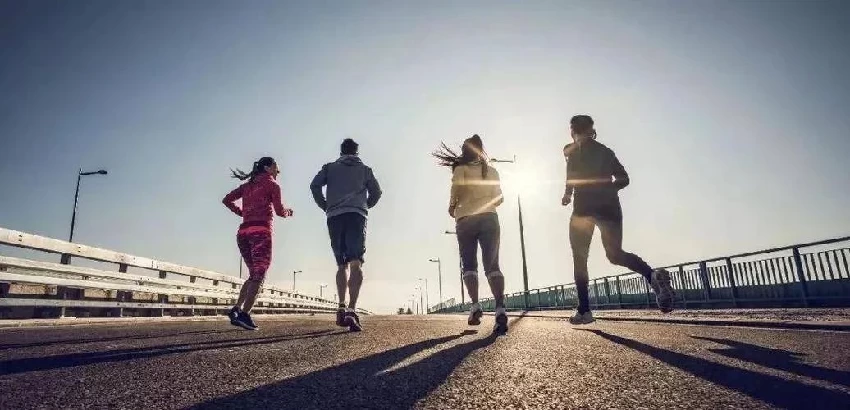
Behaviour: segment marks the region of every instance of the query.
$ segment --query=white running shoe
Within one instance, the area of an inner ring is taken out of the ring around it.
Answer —
[[[658,269],[652,273],[651,285],[656,295],[657,304],[661,312],[668,313],[673,311],[673,304],[675,296],[675,292],[671,284],[671,275],[666,269]]]
[[[592,312],[589,311],[584,313],[580,313],[577,311],[568,321],[573,325],[583,325],[592,323],[596,320],[593,317]]]
[[[473,326],[480,325],[482,316],[483,316],[483,312],[479,304],[476,303],[471,306],[469,315],[468,320],[468,325]]]

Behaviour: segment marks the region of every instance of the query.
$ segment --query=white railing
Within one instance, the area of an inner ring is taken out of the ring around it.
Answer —
[[[204,270],[11,230],[0,227],[0,245],[4,245],[62,255],[62,263],[45,262],[0,255],[0,317],[51,317],[100,315],[111,316],[144,316],[222,314],[236,301],[243,279],[211,271]],[[335,302],[293,292],[267,283],[259,297],[254,311],[258,313],[319,313],[336,311]],[[72,257],[117,264],[117,271],[90,268],[70,265]],[[131,266],[153,275],[126,273]]]

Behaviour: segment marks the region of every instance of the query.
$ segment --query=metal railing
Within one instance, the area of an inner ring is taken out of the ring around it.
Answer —
[[[175,316],[223,314],[236,301],[243,279],[219,273],[155,260],[7,229],[0,227],[0,245],[29,249],[49,254],[61,254],[62,263],[45,262],[0,255],[0,318],[87,316]],[[258,313],[312,313],[335,312],[337,305],[333,301],[297,293],[268,283],[263,289],[253,310]],[[73,257],[117,265],[117,271],[69,265]],[[139,269],[142,274],[128,273],[129,268]],[[371,313],[358,308],[359,313],[367,314]]]
[[[677,293],[676,306],[682,308],[774,307],[850,306],[850,236],[819,241],[679,264],[667,267],[672,277],[672,284]],[[646,280],[639,274],[632,272],[591,279],[589,286],[590,301],[592,309],[631,308],[647,308],[655,306],[655,298]],[[506,295],[506,309],[569,309],[577,306],[577,296],[574,283],[530,290],[527,296],[522,292]],[[469,310],[470,303],[449,306],[431,313],[447,313]],[[482,308],[491,311],[494,307],[492,298],[480,300]]]

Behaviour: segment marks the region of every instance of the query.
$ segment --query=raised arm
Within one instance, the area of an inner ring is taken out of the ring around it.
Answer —
[[[367,203],[367,208],[372,208],[376,205],[380,199],[382,195],[382,191],[378,182],[371,168],[367,168],[368,175],[367,176],[366,186],[368,194]]]
[[[241,217],[242,215],[242,211],[235,203],[235,201],[243,197],[243,185],[241,185],[226,195],[222,201],[223,204],[235,214]]]
[[[570,182],[571,178],[571,168],[569,158],[569,156],[572,151],[574,147],[573,144],[567,144],[563,150],[566,166],[566,171],[565,190],[564,195],[562,199],[562,205],[567,206],[571,201],[572,196],[573,192],[573,186]]]
[[[455,211],[460,199],[459,197],[461,188],[465,181],[464,180],[463,171],[462,167],[456,167],[453,171],[448,210],[450,216],[454,217]]]
[[[324,211],[326,210],[327,206],[326,199],[321,189],[327,184],[327,165],[324,165],[311,182],[310,187],[313,198],[318,207]]]
[[[612,150],[609,149],[610,155],[609,159],[611,168],[612,175],[614,179],[613,184],[618,190],[620,190],[628,186],[630,182],[629,176],[621,162],[618,159]]]
[[[293,212],[292,210],[285,207],[282,202],[282,194],[281,189],[279,184],[275,182],[271,182],[269,190],[270,190],[270,199],[276,214],[281,217],[286,218],[292,216]]]

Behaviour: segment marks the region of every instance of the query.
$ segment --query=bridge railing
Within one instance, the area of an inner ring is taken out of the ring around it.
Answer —
[[[2,228],[0,228],[0,245],[4,245],[60,255],[62,263],[53,263],[0,255],[0,318],[19,317],[108,316],[142,316],[222,314],[234,304],[244,279],[220,273],[151,259]],[[333,312],[337,308],[334,302],[295,292],[266,283],[253,311],[260,313],[312,313]],[[117,265],[117,271],[69,265],[73,257]],[[129,268],[140,270],[142,274],[128,273]]]
[[[677,291],[677,308],[782,307],[837,306],[850,306],[850,236],[826,240],[678,264],[666,268],[671,272],[673,288]],[[655,306],[654,293],[640,274],[631,272],[592,279],[589,285],[590,306],[595,309],[618,308],[646,308]],[[506,295],[506,309],[568,309],[577,307],[577,296],[574,282]],[[449,306],[431,313],[443,313],[469,310],[470,303]],[[494,308],[493,300],[489,298],[479,301],[486,311]]]

